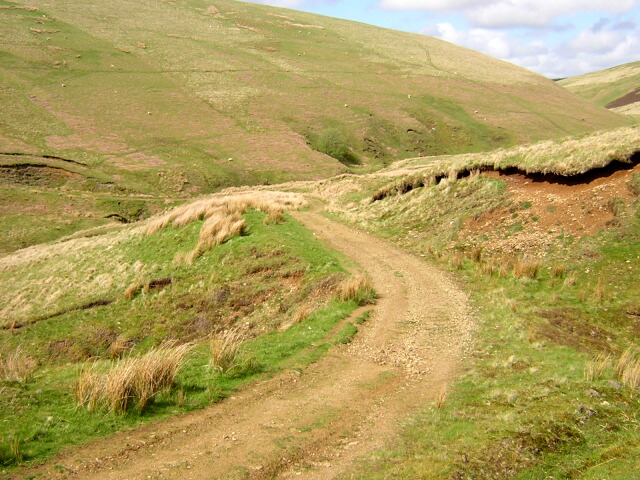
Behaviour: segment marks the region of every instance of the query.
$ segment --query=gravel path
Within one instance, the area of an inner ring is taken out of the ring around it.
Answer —
[[[209,408],[160,423],[145,426],[133,432],[121,433],[62,453],[45,465],[20,474],[37,473],[52,479],[112,480],[254,478],[286,478],[325,479],[348,475],[355,459],[384,445],[400,432],[402,420],[435,400],[454,378],[461,358],[470,345],[475,325],[467,297],[446,274],[420,259],[368,234],[329,220],[314,211],[294,215],[322,240],[354,261],[371,279],[380,297],[369,318],[351,344],[333,350],[323,359],[300,372],[289,371],[243,389],[237,395]]]

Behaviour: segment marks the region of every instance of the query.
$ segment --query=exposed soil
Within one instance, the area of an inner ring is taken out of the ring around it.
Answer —
[[[371,278],[380,297],[371,315],[351,344],[335,348],[322,360],[301,370],[291,370],[245,388],[234,396],[207,409],[96,441],[88,445],[63,452],[44,465],[19,474],[15,478],[38,473],[49,479],[148,479],[287,478],[299,475],[306,479],[325,479],[349,472],[355,459],[387,443],[399,432],[401,420],[432,403],[454,378],[459,363],[471,341],[474,329],[474,319],[466,295],[443,273],[420,259],[365,233],[331,221],[316,213],[301,213],[295,215],[321,239],[357,263]]]
[[[633,174],[640,171],[640,164],[632,168],[606,172],[583,179],[579,183],[570,177],[564,183],[546,180],[542,177],[536,180],[523,175],[506,172],[485,172],[483,175],[501,179],[506,182],[511,205],[488,212],[477,218],[472,218],[467,221],[462,236],[474,237],[484,235],[487,240],[482,244],[488,251],[518,253],[538,254],[543,255],[558,237],[580,237],[593,234],[611,225],[635,197],[628,184]]]
[[[625,95],[605,105],[605,108],[610,109],[626,106],[640,101],[640,87]]]

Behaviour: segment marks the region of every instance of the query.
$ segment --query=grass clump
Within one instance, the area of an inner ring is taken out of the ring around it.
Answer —
[[[361,305],[373,303],[376,297],[375,291],[370,281],[365,276],[352,276],[343,282],[338,289],[338,297],[344,302],[353,301]]]
[[[26,354],[19,346],[16,349],[9,353],[0,356],[0,377],[4,381],[9,382],[26,383],[30,381],[34,373],[38,367],[38,362],[32,357]]]
[[[615,366],[616,375],[623,385],[632,389],[640,388],[640,360],[636,351],[630,348],[623,352]]]
[[[19,464],[23,461],[23,454],[20,439],[16,436],[12,436],[5,438],[0,437],[0,466],[7,466]]]
[[[130,357],[117,362],[107,373],[99,373],[99,368],[97,363],[82,368],[76,382],[74,394],[77,406],[93,411],[100,407],[117,414],[124,414],[135,409],[139,414],[161,391],[170,389],[174,384],[176,376],[192,346],[187,344],[177,346],[165,345],[152,349],[144,355],[137,357]]]
[[[241,346],[245,336],[238,328],[224,331],[220,334],[213,337],[209,342],[210,358],[209,366],[214,370],[219,372],[224,373],[232,369],[237,364]]]
[[[540,262],[533,260],[529,260],[519,259],[514,262],[513,267],[513,275],[517,278],[523,278],[534,279],[537,277],[540,270]]]

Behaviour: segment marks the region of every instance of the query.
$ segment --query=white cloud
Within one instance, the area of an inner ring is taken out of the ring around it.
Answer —
[[[554,20],[561,16],[573,13],[588,11],[593,11],[616,14],[628,11],[636,6],[638,0],[512,0],[501,0],[469,10],[467,14],[470,21],[475,25],[485,27],[512,27],[516,26],[535,27],[546,27]]]
[[[618,24],[602,19],[589,28],[579,32],[570,40],[559,45],[547,46],[542,38],[531,41],[505,30],[495,30],[480,28],[475,28],[468,30],[457,30],[451,23],[441,23],[425,28],[422,33],[434,36],[453,43],[464,46],[513,63],[553,78],[566,77],[594,71],[638,60],[640,49],[640,29],[634,25],[631,29],[618,29]]]
[[[293,8],[300,7],[303,1],[299,0],[249,0],[253,3],[257,3],[264,4],[272,6],[288,8]]]
[[[557,18],[568,14],[587,11],[615,14],[626,12],[632,9],[638,5],[638,0],[384,0],[377,4],[379,8],[394,10],[436,10],[461,13],[475,26],[489,28],[498,28],[522,26],[527,27],[546,27]]]
[[[454,10],[458,9],[485,5],[493,2],[485,0],[384,0],[378,4],[379,8],[394,10]]]

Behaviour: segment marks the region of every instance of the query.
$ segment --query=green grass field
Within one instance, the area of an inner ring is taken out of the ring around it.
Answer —
[[[111,232],[54,243],[4,257],[0,269],[3,308],[0,341],[3,349],[0,410],[3,424],[0,462],[4,467],[47,457],[66,445],[84,443],[87,439],[210,404],[228,395],[233,389],[261,374],[271,374],[285,367],[292,368],[317,359],[331,344],[345,342],[354,332],[351,323],[330,336],[331,329],[357,306],[357,300],[336,298],[341,281],[346,278],[340,259],[320,246],[307,231],[288,217],[280,223],[264,224],[264,213],[252,211],[245,214],[245,232],[201,255],[190,264],[175,260],[195,245],[202,220],[177,228],[170,227],[147,236],[140,226],[122,226]],[[172,389],[160,394],[141,414],[92,413],[76,406],[73,398],[74,386],[83,365],[96,363],[102,370],[122,356],[136,356],[170,340],[195,344]],[[248,369],[243,362],[227,373],[209,369],[208,337],[238,327],[243,341],[242,358],[251,359]],[[22,377],[6,377],[11,355],[16,353],[25,373]],[[14,443],[20,449],[11,454]]]

